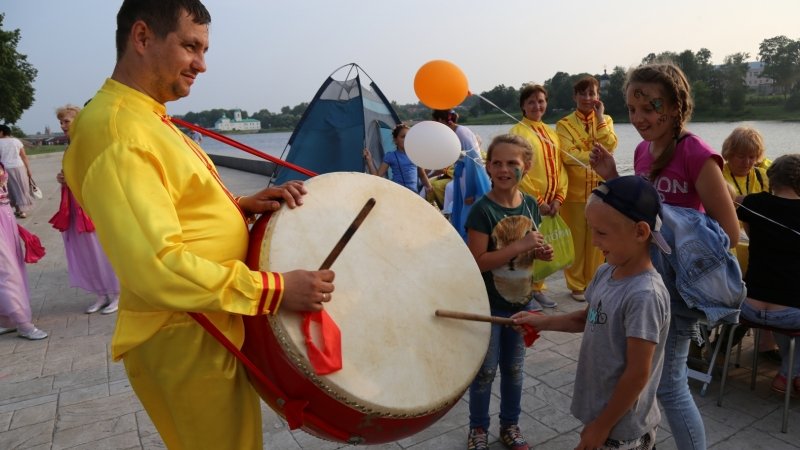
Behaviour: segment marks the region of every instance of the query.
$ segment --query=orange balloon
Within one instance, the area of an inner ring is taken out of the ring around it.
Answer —
[[[417,71],[414,81],[415,92],[420,101],[431,109],[446,110],[458,106],[469,95],[468,82],[464,73],[454,63],[444,60],[433,60],[426,63]]]

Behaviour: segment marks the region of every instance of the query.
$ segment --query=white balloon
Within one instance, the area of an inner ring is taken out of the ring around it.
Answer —
[[[408,156],[414,164],[425,169],[434,170],[446,168],[456,162],[461,153],[461,144],[455,132],[446,125],[435,121],[423,121],[412,126],[406,135],[404,145]]]

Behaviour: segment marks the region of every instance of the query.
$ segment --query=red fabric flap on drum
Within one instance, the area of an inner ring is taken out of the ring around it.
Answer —
[[[523,339],[524,337],[525,346],[528,347],[532,346],[535,341],[540,337],[539,332],[533,326],[524,324],[526,325],[522,325],[524,332]],[[536,312],[529,312],[532,314],[543,314],[537,310]]]
[[[318,375],[326,375],[337,371],[342,368],[341,334],[339,327],[326,311],[324,310],[318,312],[304,313],[303,316],[302,331],[305,341],[308,357],[312,366]],[[321,350],[315,343],[312,337],[311,328],[312,322],[318,324],[323,349]]]

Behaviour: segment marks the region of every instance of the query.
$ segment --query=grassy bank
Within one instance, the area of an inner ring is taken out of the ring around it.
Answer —
[[[26,147],[25,151],[27,155],[35,155],[53,153],[62,152],[66,149],[66,145],[45,145],[39,146]]]

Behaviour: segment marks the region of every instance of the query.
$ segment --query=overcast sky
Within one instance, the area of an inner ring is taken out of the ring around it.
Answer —
[[[171,115],[214,108],[240,108],[252,113],[264,108],[276,113],[282,107],[309,101],[325,78],[338,67],[355,61],[373,78],[389,99],[402,103],[416,102],[412,81],[418,68],[431,59],[447,59],[458,65],[468,77],[471,91],[480,92],[501,84],[517,87],[527,81],[543,82],[558,71],[600,73],[615,66],[635,66],[650,52],[710,49],[715,64],[731,53],[748,52],[755,61],[761,40],[779,35],[800,39],[800,0],[743,1],[739,0],[673,0],[658,2],[646,0],[496,0],[443,1],[423,0],[388,1],[323,0],[205,0],[212,17],[208,70],[198,78],[189,97],[167,105]],[[42,132],[45,126],[58,130],[54,109],[66,103],[84,104],[113,71],[115,16],[121,2],[112,0],[0,0],[0,12],[5,14],[3,29],[21,29],[22,39],[18,48],[37,69],[35,102],[18,123],[27,133]]]

